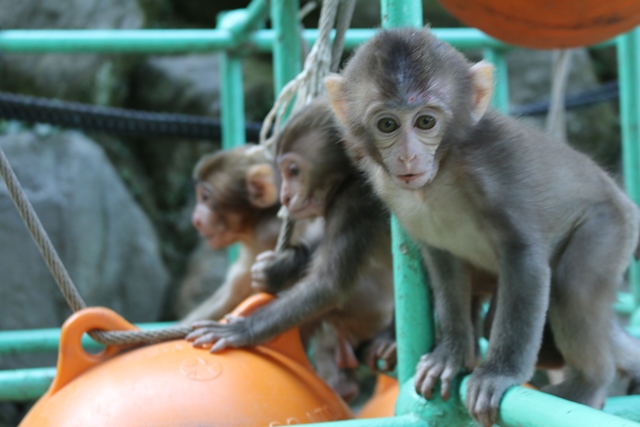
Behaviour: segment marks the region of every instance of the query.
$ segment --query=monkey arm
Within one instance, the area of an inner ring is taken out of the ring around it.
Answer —
[[[492,325],[490,342],[486,361],[474,371],[468,383],[467,406],[474,417],[486,425],[496,420],[501,397],[508,387],[528,380],[533,373],[537,355],[540,346],[549,299],[550,271],[547,254],[542,245],[517,243],[505,245],[501,252],[496,314]]]
[[[311,259],[311,253],[309,248],[305,245],[295,245],[276,255],[276,258],[266,265],[264,273],[266,279],[264,284],[267,292],[276,293],[288,288],[301,279],[309,267]]]
[[[215,322],[199,322],[193,325],[195,330],[186,337],[197,345],[214,344],[210,351],[217,351],[227,347],[236,347],[254,345],[265,342],[293,327],[319,316],[336,306],[346,298],[354,287],[361,270],[379,241],[387,232],[388,216],[379,201],[372,196],[362,198],[367,194],[360,185],[353,185],[350,192],[345,188],[326,218],[326,233],[319,247],[310,272],[302,281],[263,309],[248,317],[229,324],[222,324]]]
[[[471,317],[471,288],[469,270],[463,262],[447,252],[422,243],[421,248],[424,260],[427,267],[433,296],[440,335],[439,340],[433,351],[423,356],[418,364],[415,379],[415,389],[429,399],[432,395],[432,390],[439,379],[441,382],[441,394],[444,400],[449,398],[452,382],[462,368],[472,369],[474,360],[474,335]]]

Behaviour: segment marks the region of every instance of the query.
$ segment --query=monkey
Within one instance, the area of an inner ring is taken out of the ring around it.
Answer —
[[[430,280],[439,332],[435,348],[420,359],[414,379],[416,391],[429,400],[439,379],[442,398],[448,399],[454,377],[462,370],[472,370],[467,386],[466,406],[472,417],[487,427],[497,420],[500,400],[508,387],[525,382],[532,375],[546,322],[564,362],[565,380],[543,389],[551,394],[600,409],[616,370],[640,378],[640,344],[615,322],[612,310],[616,287],[621,283],[639,238],[638,208],[597,164],[567,144],[489,108],[493,67],[484,61],[472,65],[459,51],[439,40],[427,29],[383,30],[358,48],[340,74],[330,75],[324,80],[332,108],[345,133],[344,144],[362,172],[366,173],[376,192],[419,246]],[[496,277],[495,310],[486,360],[473,370],[474,338],[469,306],[474,290],[469,276],[472,268]]]
[[[281,221],[276,216],[279,206],[277,187],[277,175],[274,170],[272,160],[266,150],[254,144],[247,144],[240,147],[204,156],[195,166],[193,176],[195,182],[196,202],[192,215],[192,224],[201,236],[206,239],[210,247],[217,249],[225,248],[235,243],[240,245],[238,258],[229,268],[224,282],[217,291],[182,319],[182,323],[190,323],[196,320],[209,319],[220,319],[247,297],[256,291],[251,286],[251,268],[258,254],[275,247]]]
[[[193,323],[194,330],[186,337],[196,346],[211,346],[210,351],[217,352],[229,347],[240,347],[260,344],[295,326],[308,322],[327,320],[354,345],[361,343],[377,344],[373,352],[387,358],[384,363],[393,368],[396,348],[388,344],[378,346],[375,334],[389,324],[393,315],[393,288],[388,210],[375,195],[363,174],[356,170],[344,151],[338,126],[327,102],[325,99],[315,101],[291,117],[285,127],[276,137],[276,159],[281,176],[280,199],[292,218],[297,221],[315,217],[324,217],[324,229],[322,238],[315,249],[297,253],[310,258],[308,269],[302,277],[270,304],[248,317],[226,324],[210,321]],[[290,255],[266,254],[261,265],[255,268],[258,283],[274,286],[271,291],[281,291],[280,284],[263,279],[273,275],[273,271],[288,263]],[[345,359],[353,359],[350,354]]]

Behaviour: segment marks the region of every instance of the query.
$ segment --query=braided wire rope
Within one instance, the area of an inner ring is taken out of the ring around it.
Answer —
[[[43,226],[20,184],[18,179],[11,167],[3,149],[0,146],[0,172],[15,205],[67,302],[74,312],[86,308],[86,304],[77,289],[49,238]],[[141,343],[154,343],[172,339],[182,338],[189,332],[191,328],[178,326],[160,330],[146,331],[108,331],[94,330],[89,332],[90,337],[105,345],[127,345]]]
[[[321,14],[318,26],[319,30],[318,38],[306,58],[302,71],[292,80],[284,86],[270,111],[264,120],[260,135],[260,144],[268,148],[272,148],[278,131],[281,127],[284,118],[293,103],[291,112],[295,112],[311,102],[315,98],[323,94],[325,89],[323,80],[333,69],[337,70],[344,46],[345,34],[349,26],[355,5],[355,0],[325,0],[322,5]],[[292,235],[295,222],[289,216],[284,205],[278,214],[283,220],[276,247],[276,252],[280,252],[288,247]],[[331,32],[336,25],[336,33],[333,45],[331,43]],[[270,129],[273,129],[271,138],[267,138],[267,134]],[[340,7],[340,14],[337,20],[338,12]]]

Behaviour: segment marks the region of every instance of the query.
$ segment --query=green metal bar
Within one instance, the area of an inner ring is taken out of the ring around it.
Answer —
[[[206,51],[230,49],[235,47],[236,43],[232,33],[225,30],[9,30],[0,32],[0,51],[13,52],[111,52],[127,53],[131,52],[160,53],[186,51]]]
[[[49,328],[45,329],[5,331],[0,332],[0,356],[12,354],[34,352],[54,352],[58,351],[61,330],[58,328]],[[159,322],[155,323],[145,323],[135,325],[144,330],[149,330],[165,328],[175,324],[175,322]],[[89,351],[101,349],[103,346],[85,335],[82,340],[83,347]]]
[[[47,391],[56,374],[56,368],[35,368],[31,369],[13,370],[0,371],[0,401],[21,401],[34,400],[38,398]]]
[[[299,9],[299,0],[271,0],[271,19],[274,30],[270,33],[272,37],[271,44],[273,50],[274,80],[276,94],[291,80],[295,78],[301,69],[302,58],[301,57],[301,44],[299,36],[299,25],[297,16]]]
[[[507,391],[502,399],[499,415],[499,425],[505,427],[565,427],[569,426],[592,427],[640,427],[640,423],[626,419],[583,405],[569,401],[535,390],[519,386],[514,386]],[[462,382],[459,389],[461,401],[465,401],[468,376]],[[633,412],[638,413],[638,408]]]
[[[494,91],[491,100],[491,105],[498,110],[507,115],[509,111],[509,100],[508,73],[507,64],[505,58],[505,54],[503,50],[495,49],[484,49],[484,58],[495,66],[494,78],[495,76]]]
[[[387,0],[381,0],[381,24],[383,28],[414,27],[419,28],[423,26],[422,13],[422,3],[419,1]]]
[[[636,27],[633,31],[618,37],[617,43],[618,70],[620,86],[620,115],[622,135],[623,171],[626,190],[635,203],[640,205],[640,62],[640,29]],[[635,297],[636,308],[640,305],[640,263],[632,261],[629,276],[630,285]]]
[[[244,92],[243,85],[243,63],[239,54],[229,51],[225,51],[220,54],[221,96],[222,145],[223,149],[228,149],[242,145],[246,143],[245,124]],[[245,23],[250,21],[242,16],[238,19],[238,15],[235,11],[220,15],[218,27],[223,30],[238,31],[243,28],[247,28]],[[239,244],[234,244],[227,249],[227,259],[230,264],[238,258],[239,250]],[[262,3],[263,9],[262,14],[266,13],[266,2],[255,2],[256,4]]]
[[[228,30],[237,38],[244,38],[264,20],[268,11],[268,5],[266,0],[252,0],[250,4],[244,9],[240,9],[226,13],[228,21],[226,28]]]
[[[360,427],[364,426],[371,427],[429,427],[429,424],[414,415],[405,415],[403,416],[399,416],[383,418],[363,419],[357,419],[341,421],[335,421],[328,423],[320,423],[304,424],[310,427]]]
[[[245,37],[243,33],[245,24],[236,24],[229,30],[212,29],[200,30],[171,29],[157,30],[153,29],[131,30],[4,30],[0,32],[0,51],[32,53],[57,52],[98,53],[171,53],[189,51],[219,51],[236,48],[243,42]],[[441,39],[462,50],[490,48],[509,48],[509,46],[476,29],[466,28],[439,28],[432,31]],[[278,38],[274,30],[257,30],[247,35],[246,41],[259,52],[271,52]],[[377,31],[374,29],[349,29],[345,41],[345,49],[353,49],[371,37]],[[303,39],[311,45],[318,37],[318,29],[310,29],[303,32]],[[593,46],[602,47],[613,45],[614,40]],[[300,55],[291,50],[292,56]]]
[[[640,422],[640,395],[630,395],[628,396],[617,396],[608,398],[604,407],[603,411],[607,413],[638,422]]]
[[[397,373],[400,383],[405,383],[413,377],[415,369],[420,357],[432,349],[435,343],[434,324],[434,317],[430,315],[431,311],[431,295],[422,266],[421,256],[417,247],[408,237],[394,215],[391,221],[394,280],[396,328],[396,336],[398,344],[398,356]]]

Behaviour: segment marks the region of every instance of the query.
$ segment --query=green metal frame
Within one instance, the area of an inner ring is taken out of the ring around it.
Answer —
[[[9,30],[0,32],[0,52],[148,52],[221,51],[223,149],[245,144],[242,66],[243,56],[249,51],[274,52],[274,85],[277,92],[300,71],[302,61],[298,22],[299,0],[253,0],[247,8],[221,14],[215,30]],[[438,397],[428,401],[414,393],[412,376],[419,357],[431,349],[435,342],[434,319],[426,274],[423,270],[418,250],[401,228],[396,219],[392,218],[397,337],[398,341],[398,376],[401,386],[395,417],[372,420],[357,420],[318,424],[336,426],[402,426],[469,425],[471,421],[463,406],[466,378],[461,378],[451,400],[443,403]],[[640,427],[639,423],[522,387],[513,387],[507,391],[501,405],[499,424],[505,426],[633,426]],[[625,183],[632,198],[640,205],[640,129],[640,29],[635,30],[601,45],[616,45],[618,50],[621,92],[621,109]],[[437,36],[460,49],[483,49],[484,57],[496,66],[496,87],[492,102],[494,108],[508,112],[507,69],[503,54],[510,47],[474,29],[433,29]],[[0,400],[24,400],[38,397],[48,386],[55,373],[55,368],[0,371]],[[55,350],[58,344],[59,329],[49,330],[0,332],[0,355]],[[381,0],[383,27],[422,27],[422,5],[420,0]],[[616,309],[629,314],[635,312],[632,325],[636,334],[640,333],[640,271],[635,263],[630,272],[633,294],[621,294]],[[640,395],[608,399],[605,411],[640,420]],[[350,29],[344,43],[347,49],[357,46],[372,36],[376,30]],[[309,44],[317,38],[318,30],[304,30],[301,37]],[[274,30],[256,29],[270,12]],[[97,348],[96,344],[87,338],[87,348]],[[151,324],[144,327],[159,327],[163,324]]]

